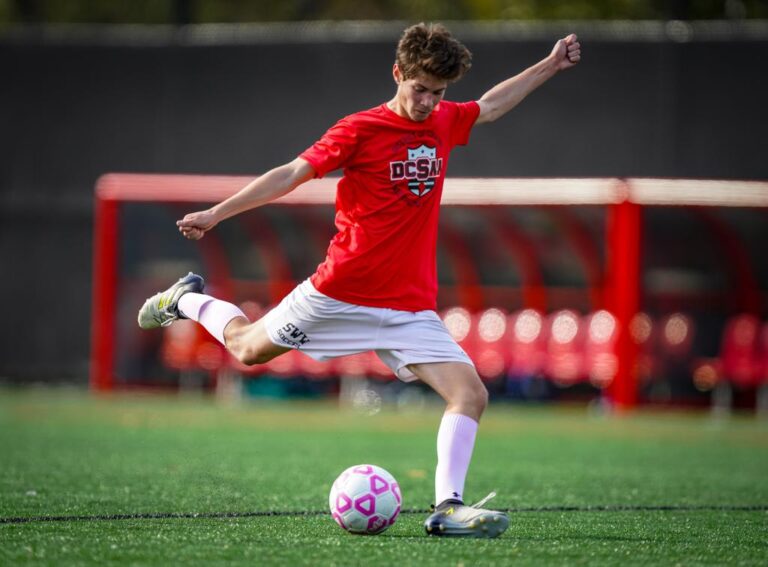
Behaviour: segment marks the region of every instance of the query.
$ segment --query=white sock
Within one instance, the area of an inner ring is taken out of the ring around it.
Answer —
[[[247,317],[240,308],[235,305],[204,294],[190,292],[185,294],[179,299],[178,306],[179,310],[185,317],[198,322],[215,338],[225,346],[224,330],[230,321],[237,317]]]
[[[437,439],[437,452],[438,460],[435,479],[435,501],[436,505],[447,499],[458,499],[463,501],[463,493],[465,481],[474,446],[478,424],[474,419],[461,414],[445,413],[440,424]]]

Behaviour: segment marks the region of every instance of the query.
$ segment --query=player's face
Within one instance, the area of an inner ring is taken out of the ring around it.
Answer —
[[[393,74],[398,85],[397,93],[390,106],[397,114],[418,122],[426,120],[437,105],[443,98],[448,82],[430,75],[419,75],[413,78],[405,79],[400,72],[399,68],[395,65]]]

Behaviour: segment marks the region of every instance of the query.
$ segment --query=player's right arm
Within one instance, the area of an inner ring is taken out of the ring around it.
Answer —
[[[180,232],[188,239],[197,240],[223,220],[270,202],[290,192],[303,183],[313,178],[315,174],[313,167],[305,160],[299,157],[288,163],[273,169],[261,176],[255,179],[235,194],[209,209],[188,214],[176,223]]]

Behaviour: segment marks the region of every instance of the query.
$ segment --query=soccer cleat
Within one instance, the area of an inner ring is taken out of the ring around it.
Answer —
[[[425,528],[428,535],[448,537],[460,537],[493,538],[498,536],[506,530],[509,524],[509,519],[505,513],[480,508],[484,503],[495,496],[494,491],[485,498],[472,506],[464,505],[460,500],[447,500],[439,504],[425,522]]]
[[[168,326],[174,321],[185,317],[178,311],[178,301],[187,292],[202,293],[204,288],[204,281],[202,277],[190,272],[166,290],[158,293],[147,299],[138,314],[138,324],[143,329],[151,329]]]

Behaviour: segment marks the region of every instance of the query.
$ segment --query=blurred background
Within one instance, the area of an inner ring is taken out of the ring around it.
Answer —
[[[127,198],[132,184],[110,176],[109,222],[96,226],[94,187],[106,172],[253,176],[297,156],[340,117],[391,98],[394,48],[402,28],[417,21],[442,21],[473,51],[471,74],[448,90],[449,100],[475,100],[492,85],[546,56],[557,39],[575,31],[585,47],[579,68],[555,77],[499,123],[475,129],[470,145],[452,153],[449,178],[506,178],[499,190],[522,195],[514,205],[447,205],[443,211],[438,259],[441,286],[439,310],[456,337],[474,358],[495,399],[537,401],[601,399],[623,371],[634,391],[627,400],[666,405],[765,408],[768,377],[768,266],[763,257],[768,234],[767,185],[739,181],[768,181],[767,107],[768,3],[759,0],[546,2],[539,0],[390,1],[292,1],[178,0],[133,2],[0,0],[0,291],[5,319],[0,327],[0,381],[20,384],[65,382],[107,388],[199,389],[259,396],[347,397],[368,407],[413,396],[366,355],[323,366],[293,355],[255,369],[239,368],[196,326],[182,323],[158,333],[139,333],[134,317],[144,298],[189,270],[203,272],[215,292],[238,303],[255,316],[315,270],[333,233],[331,204],[269,206],[222,225],[204,245],[183,241],[174,230],[173,220],[208,201],[205,178],[196,178],[197,201],[190,199],[177,179],[151,178],[151,197]],[[719,179],[725,183],[654,186],[666,199],[643,199],[642,183],[623,182],[628,178]],[[607,197],[573,200],[584,179],[611,181]],[[544,186],[553,197],[542,203],[540,187],[516,183],[521,178],[559,179]],[[93,256],[113,259],[96,271]]]

